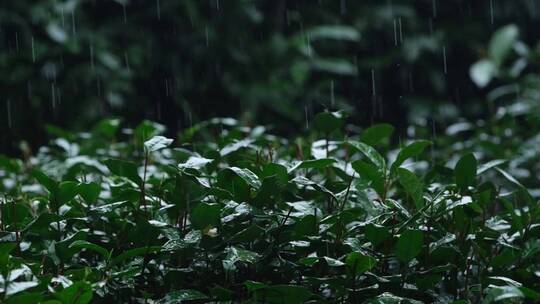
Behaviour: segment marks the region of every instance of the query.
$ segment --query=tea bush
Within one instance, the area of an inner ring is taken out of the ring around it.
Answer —
[[[486,144],[489,124],[473,127],[466,122],[431,140],[396,141],[393,127],[383,123],[358,132],[341,112],[322,112],[309,122],[309,132],[293,140],[274,136],[265,126],[241,126],[232,118],[209,120],[182,132],[176,140],[163,137],[164,127],[146,120],[134,129],[124,128],[119,120],[103,120],[87,133],[74,134],[54,127],[49,130],[59,138],[24,159],[0,158],[1,223],[0,248],[0,296],[3,303],[345,303],[532,303],[540,300],[540,211],[535,192],[527,188],[535,186],[534,176],[522,184],[516,176],[531,168],[531,162],[513,162],[520,147]],[[477,133],[460,142],[451,142],[469,129]],[[423,136],[420,128],[410,127],[414,136]],[[507,153],[494,154],[494,145]],[[491,140],[501,137],[491,131]],[[499,116],[502,126],[507,114]]]

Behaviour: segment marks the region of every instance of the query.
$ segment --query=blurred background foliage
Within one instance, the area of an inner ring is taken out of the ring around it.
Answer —
[[[536,113],[540,84],[537,71],[540,1],[534,0],[501,1],[493,0],[369,0],[364,1],[342,0],[234,0],[152,0],[19,0],[0,3],[0,153],[20,154],[19,144],[23,139],[35,148],[47,140],[47,124],[71,130],[84,130],[103,117],[120,117],[126,125],[135,125],[144,119],[160,122],[173,134],[202,120],[218,116],[239,117],[244,123],[271,124],[277,132],[288,134],[309,126],[314,114],[324,109],[345,110],[352,122],[364,126],[383,121],[393,123],[400,135],[410,135],[408,125],[428,126],[432,134],[460,119],[481,119],[489,121],[501,116],[498,103],[510,103],[512,113]],[[513,118],[514,127],[521,125]]]

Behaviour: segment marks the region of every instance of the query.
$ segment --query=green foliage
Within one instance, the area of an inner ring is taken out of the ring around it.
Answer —
[[[454,170],[454,174],[457,186],[463,191],[467,190],[468,187],[474,185],[476,179],[477,169],[477,161],[474,155],[471,153],[465,155],[459,159]]]
[[[480,151],[462,152],[443,146],[425,154],[432,141],[416,139],[398,149],[391,140],[392,127],[383,124],[344,136],[345,118],[325,111],[313,133],[293,144],[286,139],[267,133],[260,127],[246,127],[234,121],[222,125],[207,122],[179,134],[179,138],[191,138],[190,146],[179,145],[159,134],[164,130],[149,122],[143,122],[137,129],[113,128],[104,141],[103,134],[62,138],[63,146],[78,146],[68,158],[52,149],[43,149],[32,158],[32,170],[20,170],[24,162],[4,157],[0,172],[1,201],[0,270],[0,297],[7,303],[119,303],[150,300],[156,303],[244,302],[249,303],[329,303],[333,302],[376,303],[474,302],[537,301],[539,297],[538,268],[540,210],[534,180],[517,178],[521,168],[484,148]],[[217,141],[208,140],[204,131],[218,132]],[[437,147],[452,136],[432,138]],[[95,129],[106,126],[108,121],[102,121]]]
[[[145,118],[158,121],[174,132],[215,116],[235,116],[242,121],[264,123],[289,132],[296,130],[308,115],[309,120],[321,109],[328,109],[329,113],[340,109],[365,126],[372,121],[389,121],[401,126],[429,115],[440,121],[455,116],[457,104],[463,114],[489,116],[472,83],[487,87],[497,79],[517,74],[535,59],[533,55],[513,61],[513,54],[529,52],[521,40],[532,46],[538,39],[538,15],[531,0],[519,0],[494,4],[490,1],[462,2],[424,0],[419,4],[414,2],[369,0],[361,1],[277,1],[167,0],[151,1],[117,0],[19,0],[5,2],[0,9],[0,69],[11,72],[0,76],[0,87],[3,93],[0,109],[2,134],[0,145],[12,155],[19,152],[19,141],[28,140],[32,148],[45,143],[47,132],[69,139],[62,128],[88,130],[92,123],[105,116],[117,116],[90,130],[107,140],[121,122],[133,123]],[[140,144],[152,137],[149,126],[137,130],[136,142]],[[471,72],[472,80],[466,74],[469,65],[478,59],[483,60]],[[373,144],[369,138],[359,138],[362,142]]]
[[[178,134],[175,140],[164,137],[165,127],[147,120],[131,130],[117,120],[103,119],[89,132],[78,134],[49,126],[50,133],[58,137],[34,154],[19,160],[0,155],[0,302],[7,303],[251,303],[530,303],[540,301],[539,271],[540,267],[540,184],[536,173],[540,162],[538,77],[505,70],[514,49],[522,61],[535,59],[520,48],[516,28],[508,26],[494,36],[486,59],[497,68],[497,76],[510,82],[494,89],[486,98],[493,111],[488,121],[462,119],[444,127],[436,137],[437,124],[426,129],[426,121],[410,124],[404,144],[393,135],[394,128],[384,123],[363,130],[347,123],[345,112],[324,112],[314,116],[313,131],[294,140],[270,134],[264,126],[246,126],[233,119],[214,119],[196,124]],[[315,40],[359,41],[360,34],[350,27],[332,26],[309,30]],[[58,43],[68,42],[56,25],[47,26],[47,34]],[[516,101],[514,87],[522,88]]]

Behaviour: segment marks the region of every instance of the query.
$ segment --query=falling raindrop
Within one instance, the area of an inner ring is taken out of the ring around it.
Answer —
[[[28,100],[31,100],[32,96],[32,85],[30,81],[28,81],[27,84],[27,96]]]
[[[403,38],[402,23],[401,18],[398,18],[399,28],[399,39],[401,45],[403,42]]]
[[[446,50],[446,46],[443,46],[443,60],[444,74],[447,74],[447,63]]]
[[[76,35],[76,30],[75,15],[75,10],[73,10],[71,14],[72,24],[72,34],[75,35]]]
[[[340,5],[340,12],[343,16],[345,14],[346,10],[346,4],[345,0],[341,0]]]
[[[130,67],[129,60],[127,52],[124,52],[124,57],[125,65],[128,71],[129,73],[130,71]]]
[[[494,22],[494,13],[493,0],[490,0],[490,21],[492,25]]]
[[[394,17],[393,24],[394,34],[394,38],[395,46],[399,45],[398,44],[397,31],[397,25],[396,20]]]
[[[376,94],[375,77],[374,69],[371,69],[371,73],[372,87],[372,95],[375,96]]]
[[[164,81],[165,87],[165,91],[167,98],[169,95],[169,88],[168,79],[166,79]]]
[[[312,57],[312,53],[311,42],[310,36],[308,33],[306,36],[307,49],[309,58],[310,57]]]
[[[65,28],[65,23],[64,8],[62,7],[60,7],[60,11],[61,17],[62,28]]]
[[[90,44],[89,48],[90,54],[91,69],[94,70],[94,53],[93,44]]]
[[[34,42],[34,38],[32,35],[31,40],[31,45],[32,57],[32,61],[34,64],[36,60],[35,49]]]
[[[206,46],[209,46],[209,39],[208,26],[205,26],[205,34]]]
[[[431,18],[430,17],[428,22],[430,34],[433,34],[434,30],[433,23],[433,19]]]
[[[437,18],[437,5],[436,1],[438,0],[432,0],[432,15],[434,19]]]
[[[436,137],[437,137],[435,125],[435,119],[433,118],[431,118],[432,136],[432,141],[435,142]],[[430,151],[432,164],[430,165],[434,166],[435,159],[435,155],[434,146],[433,144],[431,145],[430,146]]]
[[[101,97],[101,81],[100,81],[101,79],[99,75],[98,75],[96,79],[97,93],[98,97]]]
[[[371,112],[370,123],[373,124],[374,122],[374,118],[376,117],[377,111],[377,97],[376,95],[372,95],[371,98]]]
[[[7,102],[7,116],[8,126],[10,130],[12,127],[12,121],[11,104],[11,100],[8,99]]]
[[[220,10],[220,1],[218,0],[216,0],[216,10]]]
[[[15,37],[16,51],[19,52],[19,43],[18,34],[19,33],[15,32]]]
[[[53,109],[57,108],[56,107],[56,99],[55,88],[55,84],[53,83],[51,83],[51,104]]]
[[[307,104],[304,108],[305,112],[305,119],[306,129],[309,129],[308,113],[308,109]]]
[[[157,12],[157,17],[159,21],[161,19],[160,6],[160,0],[156,0]]]
[[[126,5],[124,4],[122,4],[123,10],[123,19],[125,25],[127,22],[127,16]]]
[[[408,74],[409,92],[414,92],[414,85],[413,81],[412,72],[409,72]]]
[[[62,103],[62,95],[60,89],[56,86],[55,86],[56,102],[59,105],[63,104]]]
[[[330,95],[331,107],[333,108],[335,104],[335,100],[334,87],[334,82],[333,79],[330,83]]]
[[[533,19],[536,19],[533,17],[536,17],[536,9],[535,0],[530,0],[528,1],[529,5],[529,10],[532,14]]]

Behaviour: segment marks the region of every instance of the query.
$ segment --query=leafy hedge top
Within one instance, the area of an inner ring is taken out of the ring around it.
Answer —
[[[390,143],[393,127],[381,123],[354,135],[342,136],[346,120],[341,113],[324,112],[316,116],[312,124],[313,135],[290,142],[268,133],[264,127],[242,127],[232,119],[216,119],[193,126],[174,141],[162,136],[163,126],[146,121],[134,129],[120,129],[118,120],[104,120],[88,133],[72,134],[53,129],[60,138],[24,161],[0,157],[1,202],[0,295],[5,303],[177,303],[185,301],[263,303],[414,303],[427,302],[450,303],[513,301],[539,301],[540,209],[528,190],[505,170],[505,160],[479,161],[478,154],[467,153],[450,162],[435,161],[432,143],[423,139],[402,144],[395,150]]]

